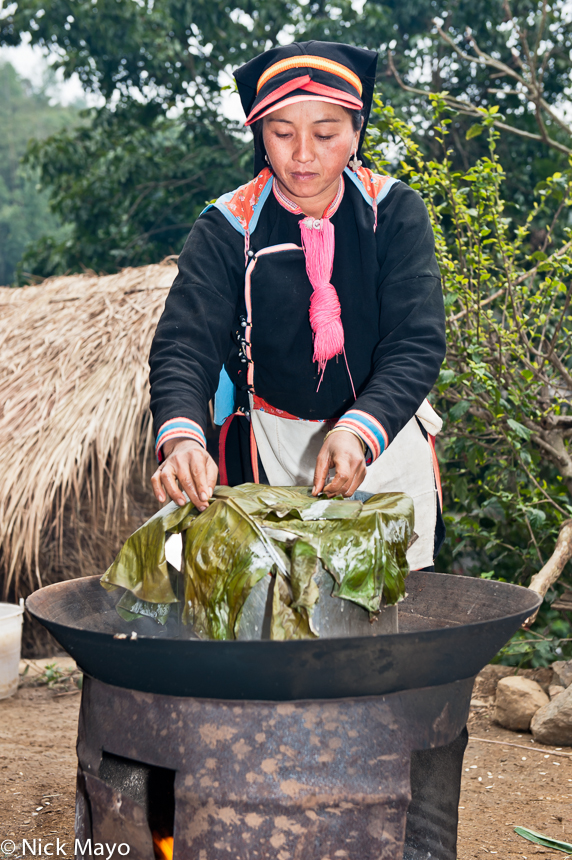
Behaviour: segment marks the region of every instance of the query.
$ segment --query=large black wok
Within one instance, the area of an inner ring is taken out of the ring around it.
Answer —
[[[467,577],[414,571],[407,579],[407,596],[399,606],[399,633],[379,636],[334,638],[305,641],[198,641],[169,623],[165,630],[149,618],[131,623],[123,622],[114,609],[118,594],[106,592],[100,585],[98,576],[62,582],[40,589],[27,599],[27,608],[52,634],[85,673],[105,683],[150,693],[203,698],[266,700],[321,699],[381,695],[397,691],[445,684],[474,676],[489,661],[540,603],[538,594],[515,585]],[[127,634],[127,638],[115,638],[117,634]]]

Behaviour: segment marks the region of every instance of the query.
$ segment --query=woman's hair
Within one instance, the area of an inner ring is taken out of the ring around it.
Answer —
[[[253,123],[251,127],[253,132],[255,147],[261,152],[263,157],[266,155],[263,136],[263,126],[264,118],[262,118]],[[350,116],[352,124],[353,131],[357,132],[361,130],[363,121],[363,111],[346,108],[344,106],[343,110]]]
[[[355,110],[344,108],[345,111],[349,114],[351,119],[354,132],[361,131],[363,120],[364,119],[362,110]]]

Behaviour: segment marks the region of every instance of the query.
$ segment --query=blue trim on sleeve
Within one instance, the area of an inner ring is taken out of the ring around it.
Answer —
[[[207,447],[205,434],[200,425],[196,422],[182,416],[166,421],[160,428],[157,434],[155,446],[155,453],[160,463],[163,459],[162,446],[168,439],[183,438],[187,438],[196,441],[205,449]]]

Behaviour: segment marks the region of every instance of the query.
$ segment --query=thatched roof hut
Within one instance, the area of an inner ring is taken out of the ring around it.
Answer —
[[[4,599],[13,600],[50,581],[100,571],[109,563],[123,538],[156,508],[149,486],[152,444],[148,389],[148,355],[152,337],[177,265],[169,259],[162,264],[127,270],[107,277],[87,274],[53,278],[38,285],[20,289],[0,288],[0,574]]]

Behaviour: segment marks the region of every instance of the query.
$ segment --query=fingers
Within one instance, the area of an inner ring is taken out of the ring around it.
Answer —
[[[179,505],[182,506],[187,503],[187,501],[184,496],[177,481],[178,475],[175,467],[173,463],[167,463],[163,468],[161,472],[161,482],[169,497]]]
[[[324,491],[328,496],[339,495],[350,495],[349,488],[353,481],[352,466],[350,462],[346,460],[338,460],[334,463],[336,471],[331,481],[324,487]]]
[[[177,446],[154,474],[151,480],[154,493],[159,502],[163,503],[168,496],[180,506],[187,504],[187,499],[182,491],[185,491],[190,501],[201,511],[207,509],[209,500],[212,496],[218,472],[216,465],[208,453],[200,446],[194,443],[185,443]]]
[[[329,494],[338,493],[346,497],[352,496],[366,478],[367,474],[364,457],[356,461],[355,460],[347,461],[338,467],[336,464],[336,475],[331,483],[333,484],[339,473],[339,486],[333,486],[333,491],[327,487],[323,490]]]
[[[335,474],[330,482],[321,488],[325,494],[331,497],[336,495],[351,496],[361,484],[366,476],[365,459],[360,441],[352,434],[344,432],[335,433],[326,441],[319,455],[316,468],[317,473],[322,457],[327,458],[328,469],[332,464],[335,469]]]
[[[335,462],[336,472],[331,482],[324,488],[324,492],[329,495],[341,494],[346,497],[352,496],[366,478],[367,474],[364,457],[340,456],[334,458]]]
[[[166,501],[166,497],[165,493],[163,489],[162,482],[161,478],[162,472],[161,468],[158,468],[151,478],[151,482],[154,494],[157,499],[160,503],[164,503]]]
[[[188,465],[185,461],[179,468],[177,472],[177,476],[180,486],[184,489],[190,500],[201,512],[207,508],[208,497],[204,499],[201,497],[206,494],[201,489],[202,473],[204,470],[204,464],[202,471],[198,468],[192,462]]]
[[[349,487],[343,494],[347,496],[352,496],[357,490],[361,485],[365,479],[367,475],[366,467],[365,466],[365,462],[359,465],[359,467],[354,474],[353,479]]]
[[[192,486],[191,490],[196,498],[191,499],[201,511],[205,509],[212,494],[212,490],[208,483],[206,468],[206,457],[200,455],[192,457],[190,464],[190,474],[189,478],[192,479]]]
[[[327,478],[331,463],[331,457],[328,449],[324,443],[317,458],[315,471],[314,475],[312,495],[316,496],[322,492]]]

